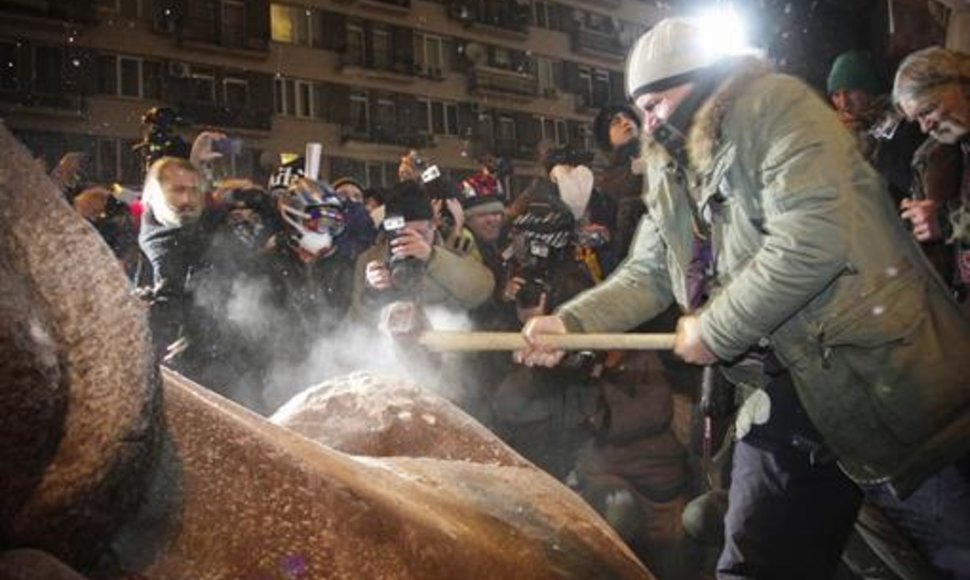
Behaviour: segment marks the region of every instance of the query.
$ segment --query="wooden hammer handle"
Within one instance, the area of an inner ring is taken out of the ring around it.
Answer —
[[[563,350],[672,350],[674,342],[674,334],[651,334],[641,333],[619,334],[602,334],[569,333],[565,334],[549,334],[541,335],[541,343]],[[420,335],[418,342],[430,350],[438,352],[469,351],[512,351],[525,348],[527,344],[521,333],[509,332],[469,332],[447,331],[426,331]]]

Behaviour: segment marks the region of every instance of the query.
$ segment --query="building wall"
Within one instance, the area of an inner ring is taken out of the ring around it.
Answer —
[[[626,48],[646,26],[662,17],[654,4],[633,0],[558,1],[472,0],[446,1],[414,0],[92,0],[76,2],[73,11],[0,5],[0,106],[5,122],[51,162],[73,147],[88,152],[91,177],[138,184],[138,163],[131,163],[129,148],[141,139],[141,115],[152,106],[176,106],[196,123],[185,137],[206,126],[243,139],[246,148],[233,169],[260,175],[277,162],[281,153],[301,153],[307,140],[324,143],[324,177],[353,171],[366,181],[393,181],[395,164],[409,146],[418,146],[424,156],[457,175],[474,168],[461,154],[461,137],[473,132],[513,161],[518,184],[539,173],[535,148],[544,137],[561,143],[589,141],[588,128],[597,107],[622,98],[622,68]],[[423,44],[414,40],[427,35],[434,37]]]

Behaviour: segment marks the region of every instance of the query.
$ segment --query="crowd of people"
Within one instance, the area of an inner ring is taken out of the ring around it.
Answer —
[[[466,314],[473,330],[523,331],[531,346],[515,355],[488,353],[463,356],[449,379],[462,382],[457,402],[526,457],[580,493],[620,534],[658,577],[789,578],[832,578],[862,503],[884,516],[930,568],[958,579],[970,576],[970,299],[970,57],[937,47],[919,51],[902,62],[889,95],[867,54],[845,53],[833,63],[825,100],[799,80],[775,73],[757,56],[715,57],[698,48],[698,28],[689,20],[668,18],[646,33],[633,48],[626,73],[629,102],[607,107],[595,118],[594,133],[605,163],[593,163],[593,154],[569,147],[542,150],[543,174],[523,191],[508,191],[507,163],[480,147],[469,150],[480,169],[459,183],[451,182],[417,150],[403,154],[395,186],[371,190],[349,175],[328,183],[315,174],[320,160],[300,158],[281,165],[265,185],[244,177],[213,179],[222,134],[203,130],[191,146],[165,139],[146,147],[146,177],[140,199],[126,199],[109,186],[71,182],[63,166],[54,173],[75,209],[104,236],[147,308],[158,361],[263,414],[285,401],[279,369],[293,369],[334,354],[350,333],[379,331],[385,306],[404,301]],[[544,346],[545,333],[627,331],[676,332],[675,352],[564,353]]]

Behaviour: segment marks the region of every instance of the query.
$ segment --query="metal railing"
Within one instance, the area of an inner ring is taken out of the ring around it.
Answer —
[[[487,67],[478,67],[469,73],[468,87],[470,92],[483,91],[489,91],[533,97],[538,96],[538,84],[536,76],[532,74]]]
[[[571,39],[572,49],[577,52],[591,52],[599,54],[604,54],[619,58],[625,58],[627,50],[620,41],[618,34],[612,34],[589,29],[578,29],[572,33]]]

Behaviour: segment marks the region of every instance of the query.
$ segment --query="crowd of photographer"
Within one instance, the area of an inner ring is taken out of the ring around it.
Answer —
[[[178,135],[188,122],[171,109],[157,107],[145,115],[145,141],[137,148],[145,162],[146,177],[141,195],[103,185],[61,179],[68,200],[99,231],[125,268],[135,293],[145,301],[159,362],[263,414],[285,401],[274,387],[271,369],[297,367],[322,354],[315,346],[329,338],[337,344],[348,331],[377,331],[385,305],[405,300],[466,314],[473,330],[518,331],[531,316],[550,313],[561,303],[602,281],[623,257],[636,218],[624,218],[626,231],[617,230],[617,209],[632,195],[599,186],[592,170],[592,154],[566,147],[541,150],[545,173],[522,192],[509,190],[510,164],[472,140],[464,151],[479,167],[459,183],[450,180],[416,150],[403,154],[395,186],[370,190],[350,176],[328,183],[318,177],[320,159],[311,153],[278,166],[264,186],[245,176],[226,176],[219,158],[238,152],[240,142],[213,131],[201,131],[190,145]],[[537,464],[574,487],[605,515],[644,557],[670,560],[679,534],[679,515],[689,491],[688,434],[674,435],[674,383],[678,383],[686,410],[693,392],[694,375],[678,373],[654,355],[578,354],[556,371],[515,366],[506,352],[463,356],[455,374],[468,396],[454,400]],[[54,174],[76,175],[79,158],[67,158]],[[609,118],[600,136],[605,153],[615,145]],[[636,130],[626,130],[622,142],[637,139]]]

